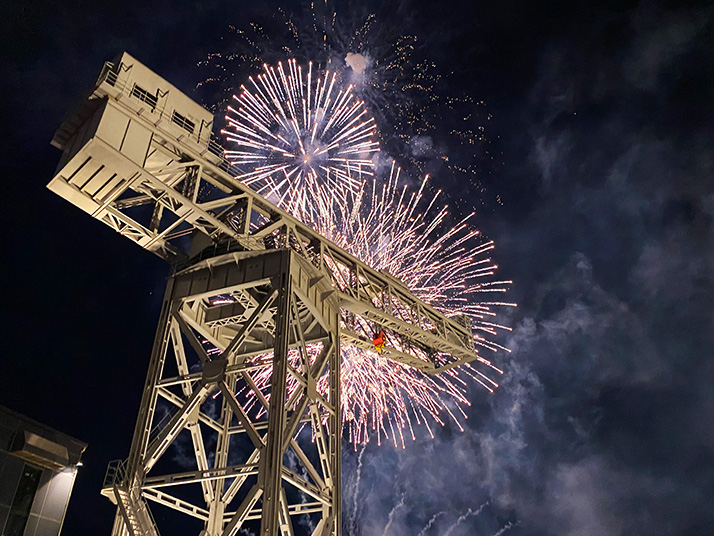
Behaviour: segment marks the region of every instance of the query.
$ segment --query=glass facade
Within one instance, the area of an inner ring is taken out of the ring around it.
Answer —
[[[39,484],[42,473],[41,469],[25,464],[8,516],[2,536],[23,536],[24,531]]]
[[[77,468],[86,444],[10,410],[0,406],[0,536],[59,536],[77,472]]]

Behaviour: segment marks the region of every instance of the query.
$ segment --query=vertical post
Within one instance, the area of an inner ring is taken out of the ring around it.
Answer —
[[[144,476],[143,464],[141,462],[148,446],[156,405],[157,397],[156,384],[161,378],[170,336],[170,321],[172,310],[173,278],[170,278],[167,284],[150,360],[149,367],[136,423],[123,484],[128,489],[139,486]],[[121,536],[126,533],[123,519],[118,510],[112,532],[112,536]]]
[[[229,430],[232,418],[232,411],[224,395],[222,399],[221,419],[222,429],[217,436],[217,443],[215,448],[214,467],[215,469],[228,466],[228,458],[230,442]],[[212,503],[208,504],[209,510],[209,518],[207,522],[207,533],[212,536],[221,534],[223,527],[223,517],[225,509],[225,505],[222,499],[224,488],[224,481],[219,479],[211,484],[213,487],[214,499]],[[226,374],[226,381],[231,392],[235,392],[235,374]]]
[[[329,366],[330,370],[330,390],[329,401],[334,410],[329,419],[329,447],[331,466],[331,471],[333,476],[332,489],[332,512],[334,520],[333,531],[334,536],[339,536],[341,532],[341,435],[342,428],[341,409],[341,385],[340,381],[341,375],[341,361],[339,327],[339,313],[336,309],[333,313],[337,318],[335,318],[336,334]]]
[[[126,477],[130,486],[136,485],[143,476],[143,470],[141,462],[145,454],[149,443],[151,428],[156,407],[157,394],[156,385],[161,378],[170,336],[170,317],[173,312],[172,308],[173,278],[169,278],[167,285],[154,343],[145,385],[127,465]]]
[[[274,287],[279,289],[275,319],[276,330],[269,407],[267,442],[261,460],[261,470],[263,493],[262,499],[261,536],[277,536],[280,532],[280,525],[279,521],[282,480],[283,436],[285,428],[286,383],[290,324],[290,310],[292,297],[292,279],[290,261],[290,255],[283,255],[281,264],[283,265],[279,275],[275,279]]]

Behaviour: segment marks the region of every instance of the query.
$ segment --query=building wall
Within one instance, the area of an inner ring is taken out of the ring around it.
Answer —
[[[78,458],[86,445],[62,434],[0,407],[0,536],[58,536],[60,531],[76,475]],[[70,452],[71,463],[64,467],[57,468],[41,467],[42,459],[28,461],[12,453],[12,445],[16,435],[26,429],[56,442],[61,442],[65,437],[69,440],[63,442]]]

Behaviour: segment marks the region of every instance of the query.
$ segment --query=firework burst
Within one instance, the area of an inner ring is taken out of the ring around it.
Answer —
[[[297,215],[323,235],[373,267],[396,279],[418,297],[451,317],[467,315],[474,331],[474,343],[485,353],[506,350],[491,339],[500,331],[511,329],[496,322],[495,307],[515,305],[484,297],[504,293],[511,281],[493,280],[497,267],[489,256],[494,247],[493,242],[485,239],[471,224],[472,214],[451,225],[448,208],[440,203],[441,193],[427,194],[427,178],[420,182],[418,190],[412,191],[400,182],[400,170],[393,165],[386,179],[370,178],[361,182],[359,188],[346,194],[344,198],[326,197],[319,202],[325,209],[320,211],[311,210]],[[342,367],[341,371],[342,417],[346,436],[354,445],[363,444],[374,438],[380,443],[385,439],[403,447],[407,438],[415,438],[415,426],[424,426],[433,437],[435,428],[451,420],[460,428],[466,416],[464,408],[470,404],[468,397],[469,386],[475,381],[490,392],[498,385],[494,379],[502,372],[483,357],[475,362],[432,376],[373,352],[342,344]],[[377,328],[373,322],[343,312],[341,323],[343,328],[370,339]],[[253,381],[268,397],[272,368],[268,365],[253,373]],[[288,356],[292,366],[298,370],[303,358],[294,349]],[[301,387],[294,378],[288,377],[288,392],[293,393]],[[309,360],[314,359],[322,349],[319,344],[308,348]],[[424,359],[440,359],[440,354],[432,355],[411,347]],[[324,380],[318,384],[318,391],[327,396],[328,386]],[[400,342],[387,334],[389,344],[400,350]],[[253,407],[260,415],[264,410],[257,402]],[[329,266],[333,272],[341,270],[341,266]],[[247,389],[243,395],[252,397]]]
[[[448,207],[440,204],[441,192],[431,195],[426,192],[427,178],[423,179],[416,193],[399,183],[400,170],[393,165],[386,181],[369,180],[344,204],[334,203],[330,211],[320,213],[318,220],[310,222],[319,232],[371,266],[386,273],[396,275],[416,296],[450,316],[469,315],[476,343],[484,352],[507,350],[490,339],[500,331],[511,329],[496,322],[494,308],[513,304],[483,297],[504,293],[511,281],[493,280],[497,267],[489,256],[494,245],[470,225],[472,214],[453,225],[448,225]],[[371,352],[343,344],[342,392],[343,400],[343,419],[349,438],[355,445],[367,442],[373,433],[380,442],[384,436],[404,446],[405,435],[414,438],[414,425],[424,425],[433,437],[433,425],[443,425],[446,420],[452,420],[461,428],[460,420],[466,417],[463,407],[469,405],[467,392],[470,381],[475,381],[490,391],[498,384],[491,378],[502,372],[485,359],[433,376]],[[343,314],[343,326],[370,337],[375,327],[369,322]]]
[[[494,281],[496,267],[489,255],[494,246],[472,226],[473,214],[454,222],[440,192],[433,192],[426,177],[414,191],[400,182],[400,169],[392,164],[386,173],[373,163],[382,161],[375,138],[379,136],[387,150],[413,163],[412,169],[423,170],[442,103],[452,111],[461,101],[441,96],[437,90],[438,76],[432,76],[432,65],[413,61],[417,38],[406,35],[394,40],[392,52],[378,49],[374,15],[354,32],[337,31],[336,17],[316,17],[313,11],[308,34],[316,39],[305,40],[294,21],[285,17],[290,46],[276,46],[262,27],[251,25],[254,35],[238,32],[251,47],[251,54],[212,55],[211,62],[255,66],[260,60],[262,73],[249,79],[229,109],[225,134],[231,149],[225,155],[247,171],[237,177],[369,265],[381,271],[448,316],[469,318],[481,356],[478,361],[431,376],[371,351],[342,344],[342,415],[346,437],[355,445],[386,438],[398,445],[415,436],[415,426],[424,426],[432,436],[436,427],[452,420],[460,429],[469,404],[468,391],[473,381],[492,391],[500,372],[487,358],[489,353],[505,349],[492,340],[504,327],[495,320],[497,307],[514,305],[485,297],[505,292],[510,281]],[[301,68],[296,59],[269,68],[261,60],[277,53],[303,57],[308,42],[321,50],[321,60]],[[369,340],[381,328],[368,320],[344,313],[341,326]],[[465,114],[466,127],[448,133],[473,148],[482,139],[482,130],[473,124],[473,114]],[[443,355],[416,348],[401,348],[399,338],[386,334],[388,346],[443,364]],[[269,365],[252,373],[254,383],[268,396],[272,370]],[[297,350],[289,354],[290,365],[297,369],[305,359],[315,359],[320,345],[308,349],[309,356],[300,356]],[[323,259],[338,281],[346,267],[331,265],[331,258]],[[442,156],[443,167],[465,173],[470,171]],[[295,393],[300,385],[288,378],[288,393]],[[378,116],[376,123],[367,115],[374,109]],[[255,401],[254,410],[260,414],[265,409]],[[325,395],[328,385],[320,383],[317,388]],[[235,71],[222,65],[223,72]]]
[[[350,86],[343,87],[334,72],[313,72],[312,62],[304,69],[294,60],[288,60],[286,70],[281,62],[275,67],[265,65],[261,74],[249,78],[248,86],[241,86],[241,94],[234,96],[235,106],[228,107],[227,127],[223,132],[232,149],[226,151],[225,156],[240,169],[248,169],[236,177],[269,199],[291,212],[312,218],[325,208],[314,202],[335,193],[339,197],[358,188],[361,180],[373,174],[374,164],[370,157],[380,148],[375,138],[376,125],[365,109],[363,102],[355,97]]]
[[[353,93],[361,99],[378,127],[377,135],[383,150],[398,157],[407,174],[415,176],[438,172],[442,183],[474,187],[473,198],[482,203],[489,203],[488,197],[501,198],[487,195],[482,181],[492,173],[493,156],[485,127],[491,119],[484,102],[456,90],[450,76],[441,72],[426,44],[416,33],[401,30],[410,26],[410,14],[397,4],[384,3],[376,12],[365,12],[363,6],[340,6],[339,14],[334,1],[305,3],[289,14],[281,9],[241,27],[230,26],[222,40],[221,48],[199,63],[205,79],[199,85],[217,107],[225,107],[236,87],[249,75],[261,71],[264,64],[274,64],[287,57],[293,57],[303,64],[312,61],[316,68],[330,70],[345,85],[351,85]],[[399,26],[391,23],[399,19]]]

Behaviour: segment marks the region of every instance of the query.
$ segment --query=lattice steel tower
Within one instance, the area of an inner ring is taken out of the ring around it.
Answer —
[[[64,151],[57,173],[47,187],[54,192],[171,264],[173,274],[168,282],[130,452],[127,460],[110,463],[102,493],[118,505],[112,535],[153,536],[159,532],[146,500],[160,504],[197,520],[195,533],[205,536],[233,536],[243,527],[251,527],[262,536],[294,535],[294,520],[300,515],[314,536],[341,533],[340,456],[340,344],[349,344],[374,352],[373,341],[357,325],[379,324],[393,343],[384,347],[383,356],[431,374],[478,359],[468,318],[450,319],[415,297],[398,279],[368,266],[234,179],[221,147],[211,139],[213,115],[126,53],[106,64],[89,97],[62,123],[51,144]],[[174,441],[192,452],[196,470],[186,471],[166,452]],[[271,368],[268,388],[257,386],[255,374]],[[423,358],[431,352],[450,356],[444,361]],[[190,522],[182,533],[192,533]]]

